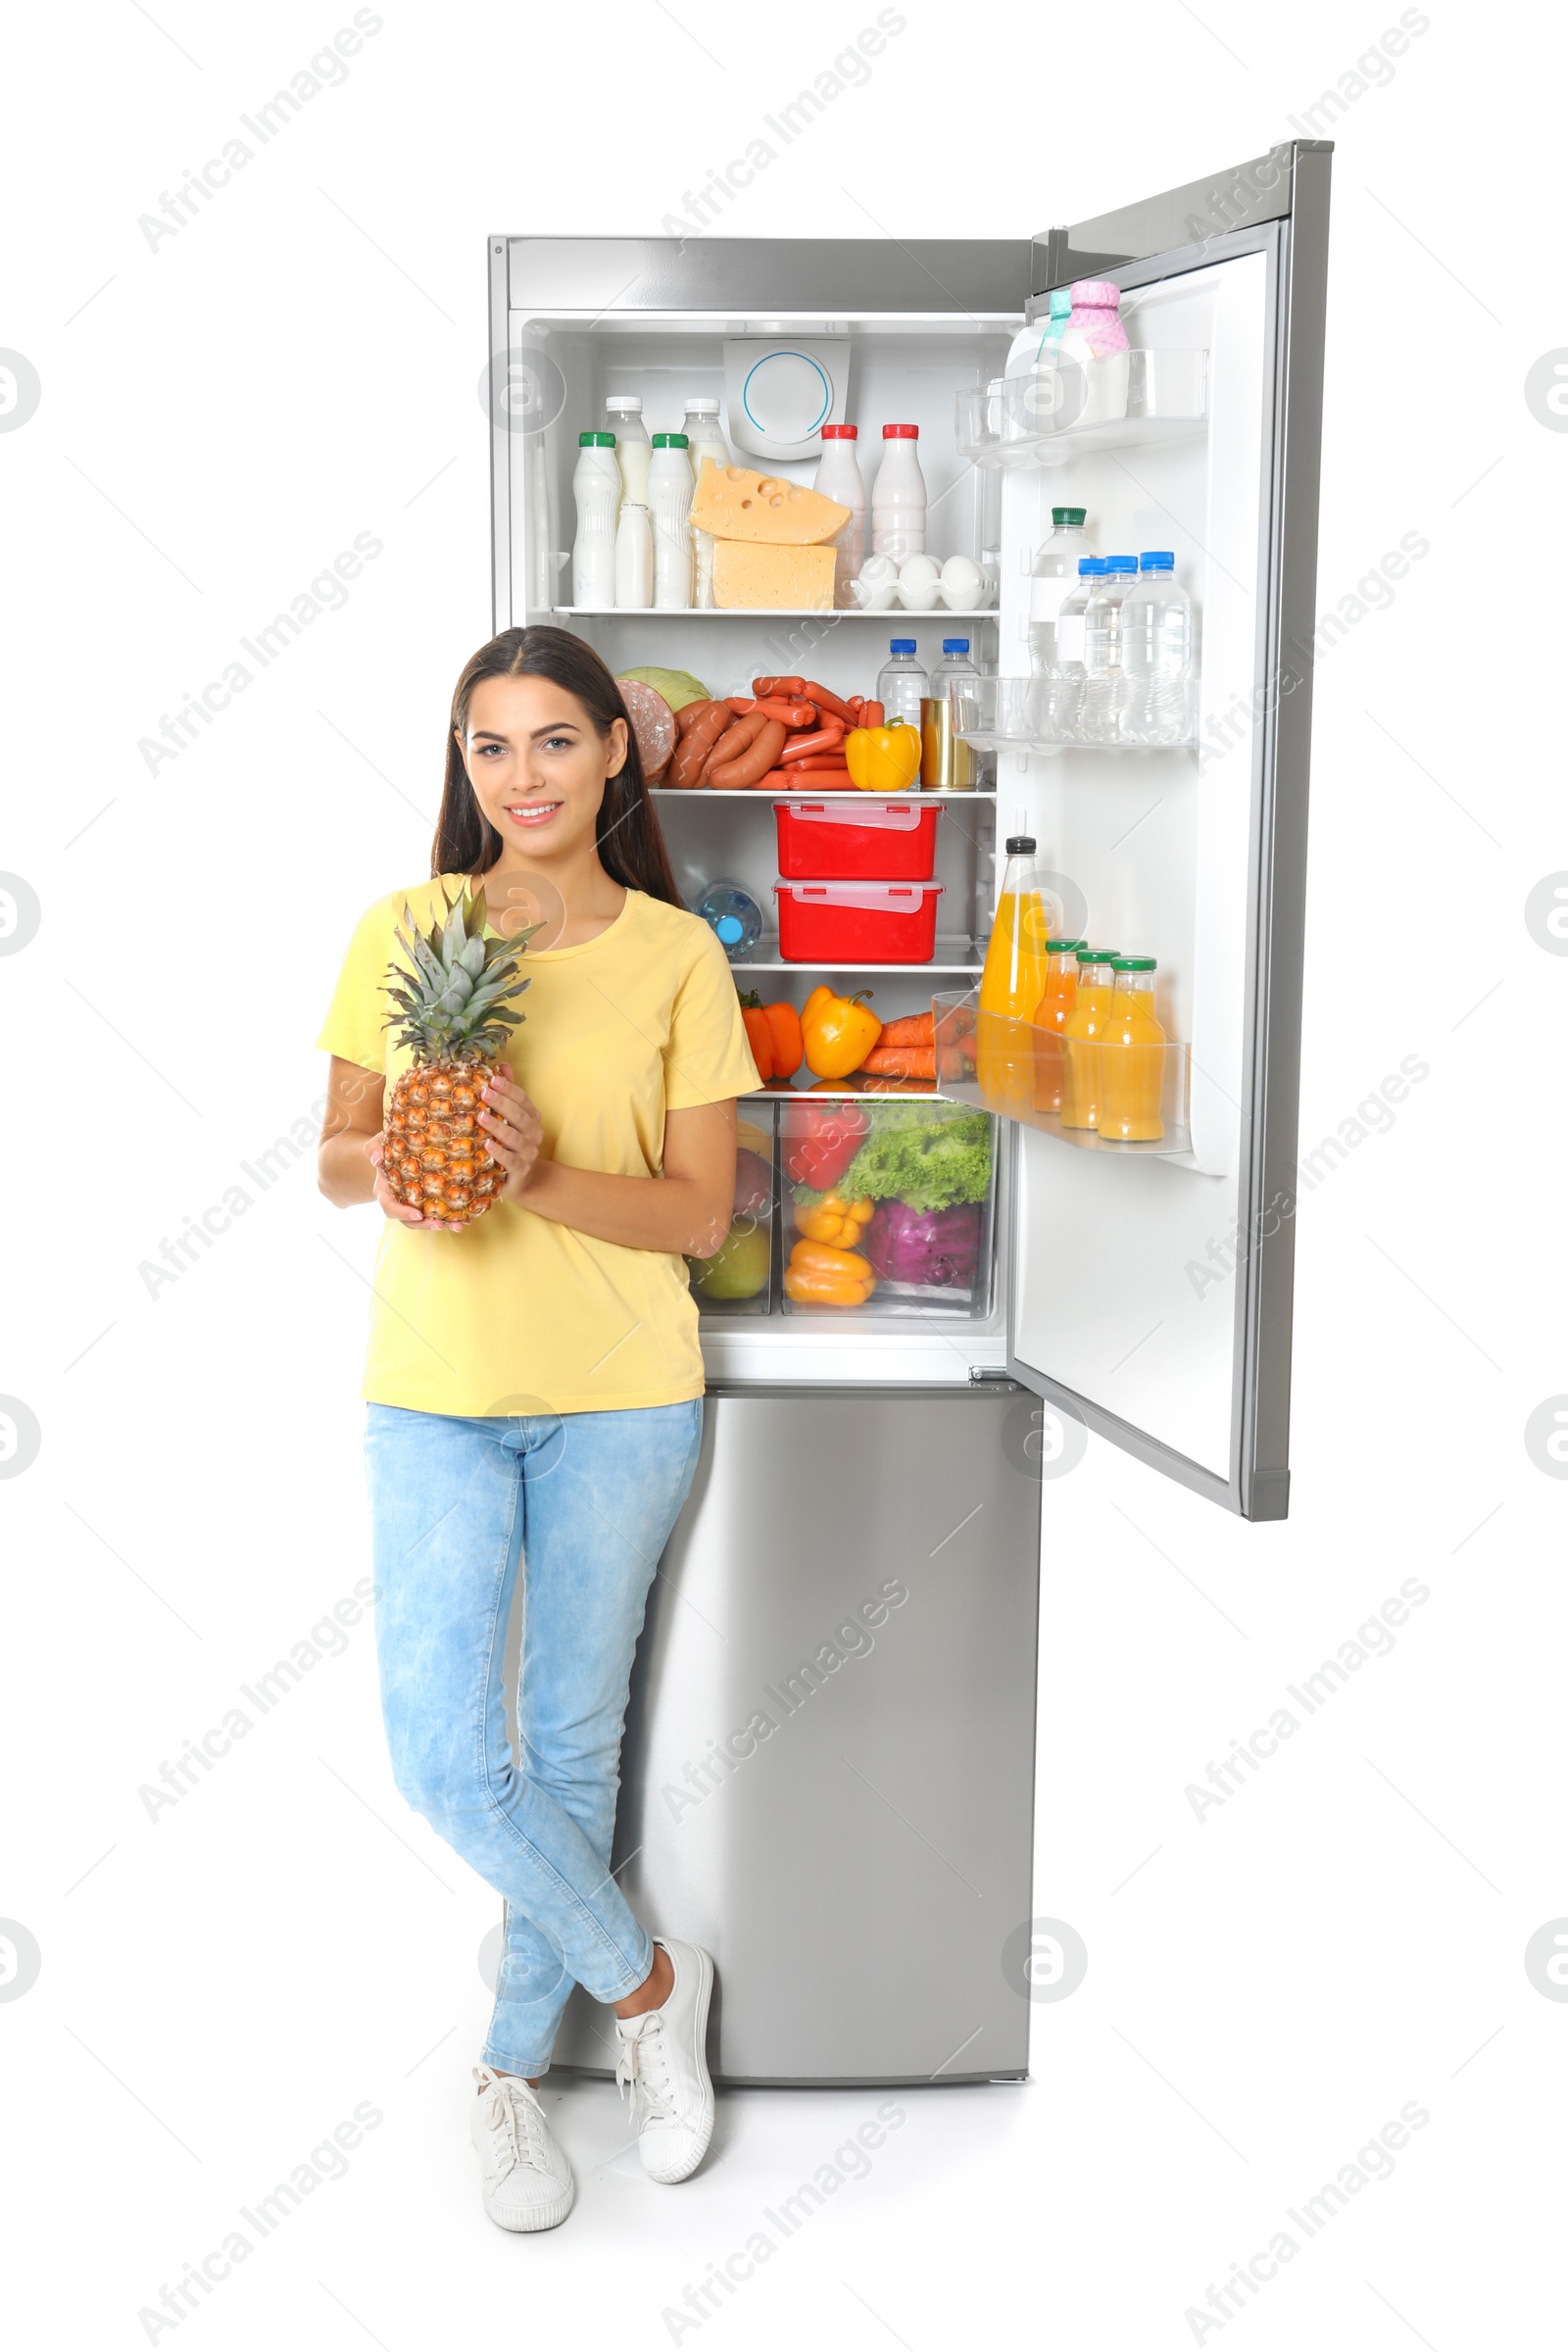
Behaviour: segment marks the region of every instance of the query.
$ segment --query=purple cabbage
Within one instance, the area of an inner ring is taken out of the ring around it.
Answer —
[[[967,1203],[922,1213],[897,1199],[879,1201],[859,1246],[877,1275],[889,1281],[927,1288],[972,1290],[978,1269],[981,1242],[981,1208]]]

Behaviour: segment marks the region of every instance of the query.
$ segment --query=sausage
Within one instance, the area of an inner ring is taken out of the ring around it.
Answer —
[[[816,715],[814,708],[809,702],[793,698],[776,696],[760,699],[749,707],[783,721],[787,729],[798,730],[812,726]]]
[[[700,697],[684,705],[674,715],[678,737],[684,737],[704,712],[711,708],[711,698]]]
[[[667,774],[671,786],[683,789],[695,788],[702,780],[704,767],[716,742],[733,723],[733,716],[724,701],[709,701],[703,704],[686,707],[699,712],[681,738]]]
[[[885,713],[884,707],[880,702],[868,701],[862,707],[858,722],[861,727],[867,729],[881,728],[885,723]]]
[[[754,693],[760,697],[785,695],[799,698],[806,693],[806,684],[804,679],[797,675],[753,678]]]
[[[787,772],[791,773],[809,772],[834,772],[842,774],[849,772],[847,760],[843,756],[829,753],[805,758],[789,762]]]
[[[825,717],[835,717],[848,724],[854,723],[855,714],[851,706],[814,681],[808,681],[805,688],[805,696],[817,705]]]
[[[807,791],[813,794],[855,789],[849,780],[847,768],[832,769],[823,761],[818,767],[804,769],[799,762],[788,766],[776,766],[759,779],[756,789],[787,792]]]
[[[739,695],[723,698],[732,713],[738,716],[749,714],[755,707],[754,698]]]
[[[836,750],[843,744],[845,729],[841,723],[834,722],[814,732],[796,735],[785,744],[781,757],[784,762],[789,763],[800,759]]]
[[[660,781],[669,763],[677,739],[674,714],[663,697],[641,680],[616,679],[637,745],[644,783],[651,785]]]
[[[784,742],[785,732],[782,721],[755,711],[740,722],[742,728],[756,729],[734,755],[710,768],[707,780],[716,790],[747,790],[772,767]]]

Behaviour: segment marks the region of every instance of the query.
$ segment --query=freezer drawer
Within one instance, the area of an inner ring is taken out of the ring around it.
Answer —
[[[699,1476],[655,1581],[630,1703],[613,1868],[634,1909],[651,1929],[702,1941],[715,1956],[718,1986],[709,2052],[716,2076],[738,2083],[865,2083],[1016,2078],[1027,2068],[1028,2004],[1004,1977],[1003,1944],[1030,1916],[1040,1486],[1024,1443],[1032,1399],[1009,1383],[965,1390],[767,1389],[709,1393]],[[562,2029],[556,2062],[597,2071],[613,2069],[612,2014],[577,1992]]]

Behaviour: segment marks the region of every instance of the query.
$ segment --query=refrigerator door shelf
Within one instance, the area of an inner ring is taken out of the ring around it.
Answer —
[[[985,390],[959,392],[955,403],[959,453],[984,466],[1060,466],[1087,450],[1138,448],[1192,437],[1204,431],[1207,412],[1207,352],[1202,350],[1132,350],[1082,366],[1069,362],[1004,378]]]
[[[1192,717],[1198,706],[1199,682],[1192,674],[1186,680],[1187,720],[1180,737],[1169,742],[1091,741],[1053,728],[1048,702],[1050,680],[1029,676],[982,677],[966,690],[952,689],[953,733],[976,749],[1024,752],[1050,757],[1068,751],[1147,757],[1158,751],[1193,751]]]
[[[1159,1135],[1131,1140],[1066,1122],[1058,1105],[1070,1092],[1072,1052],[1057,1032],[979,1009],[976,991],[965,996],[935,996],[937,1085],[942,1097],[1054,1136],[1074,1148],[1124,1156],[1156,1156],[1195,1168],[1189,1124],[1190,1048],[1183,1042],[1167,1042],[1164,1046],[1095,1047],[1102,1084],[1112,1101],[1125,1101],[1133,1082],[1118,1080],[1113,1069],[1116,1055],[1134,1056],[1137,1093],[1154,1112]],[[1009,1073],[1014,1083],[1005,1095],[981,1083],[982,1065]]]

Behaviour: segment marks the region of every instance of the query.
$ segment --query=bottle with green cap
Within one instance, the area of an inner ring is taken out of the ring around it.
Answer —
[[[1066,1083],[1066,1060],[1062,1033],[1077,997],[1079,950],[1086,944],[1079,940],[1054,938],[1048,940],[1046,981],[1034,1016],[1034,1105],[1039,1110],[1059,1114],[1063,1106]]]
[[[1129,955],[1113,958],[1114,986],[1111,1009],[1103,1032],[1098,1131],[1108,1140],[1130,1142],[1160,1140],[1165,1132],[1161,1111],[1167,1059],[1165,1032],[1156,1015],[1154,994],[1155,958]]]
[[[1102,1054],[1100,1048],[1114,1005],[1117,950],[1086,945],[1077,952],[1077,984],[1074,1004],[1061,1030],[1066,1054],[1066,1082],[1060,1115],[1062,1127],[1094,1130],[1099,1127]]]
[[[572,573],[571,603],[579,607],[612,607],[615,602],[614,560],[615,533],[622,489],[614,433],[605,430],[588,430],[578,435],[579,456],[572,478],[576,512],[576,531],[571,554]]]
[[[1061,506],[1052,509],[1053,530],[1037,551],[1031,575],[1028,633],[1031,673],[1038,679],[1053,681],[1060,675],[1055,626],[1062,603],[1078,584],[1080,559],[1091,553],[1085,508]]]
[[[654,607],[662,610],[685,610],[692,606],[694,551],[688,522],[694,488],[686,433],[661,432],[653,435],[653,452],[648,474],[648,498],[654,541]]]

